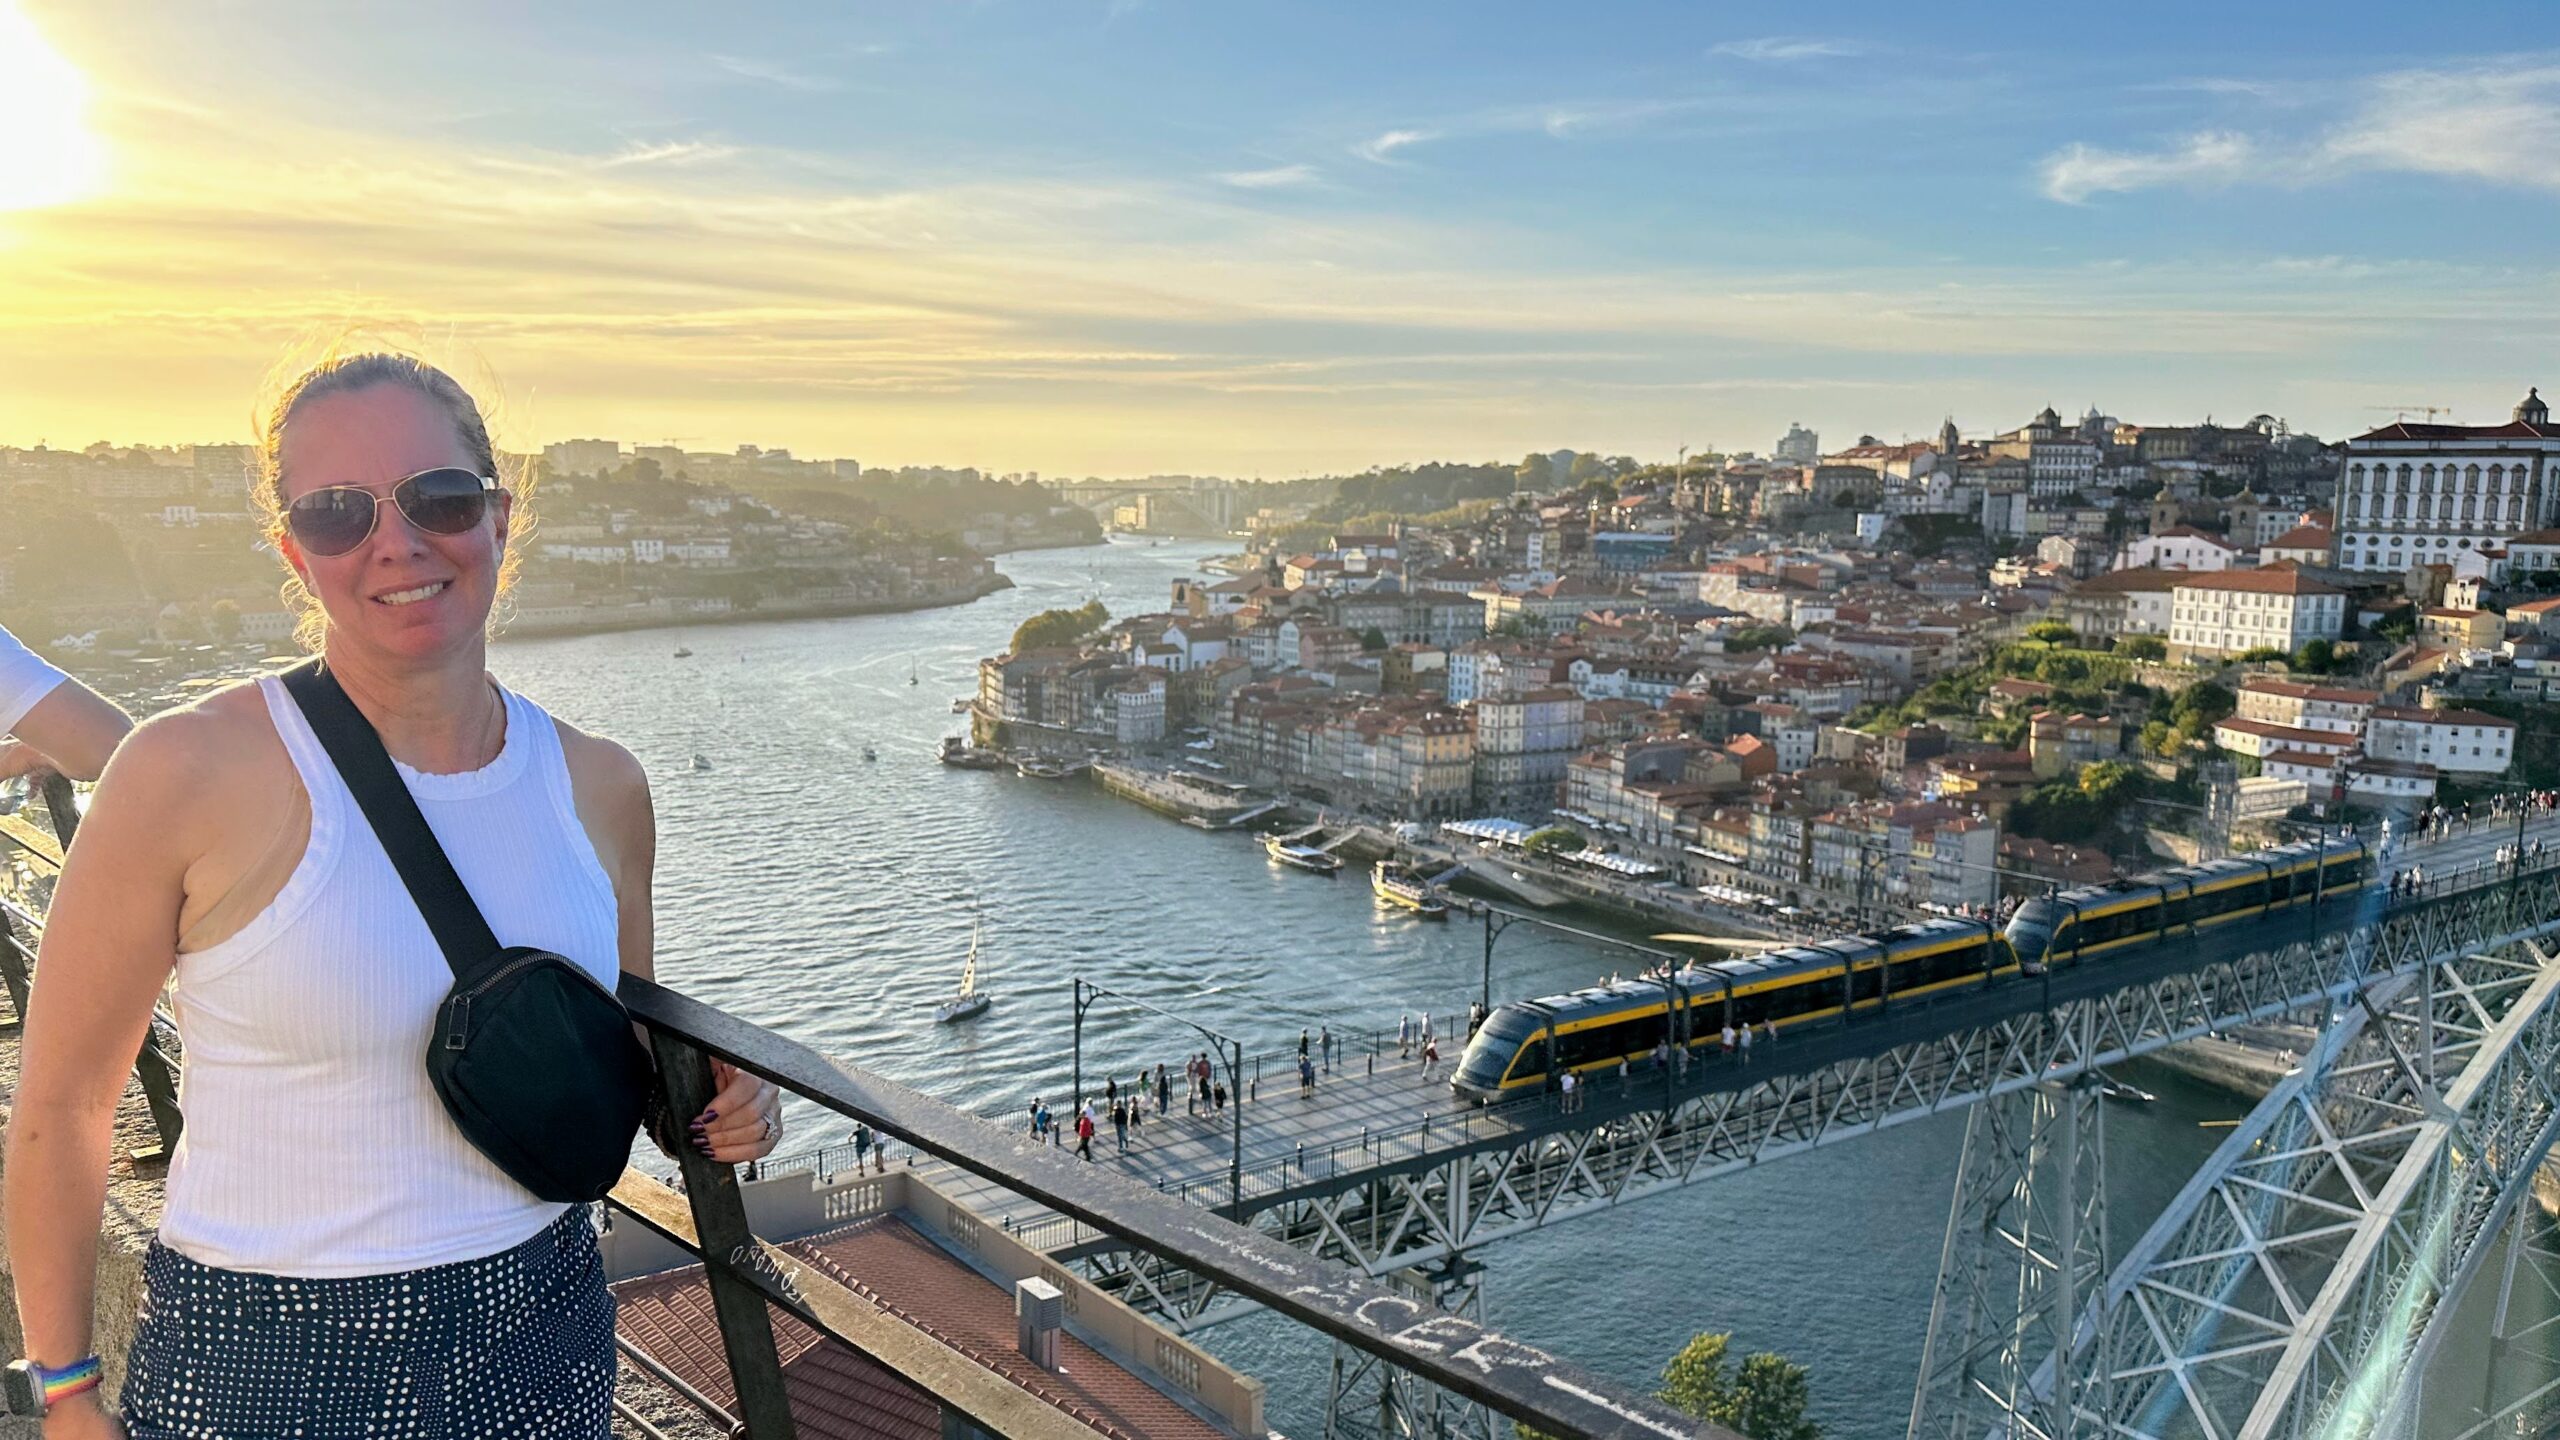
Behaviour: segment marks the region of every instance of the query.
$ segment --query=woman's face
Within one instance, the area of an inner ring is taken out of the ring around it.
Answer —
[[[392,658],[429,659],[480,644],[496,593],[512,498],[499,492],[487,518],[470,532],[448,536],[420,530],[387,497],[400,480],[424,470],[450,466],[477,471],[480,464],[465,446],[450,416],[434,401],[403,385],[386,384],[317,398],[302,406],[287,424],[280,451],[281,492],[286,503],[317,488],[352,485],[382,498],[371,535],[353,550],[339,556],[308,556],[287,532],[281,543],[286,559],[322,606],[330,624],[330,646],[351,645]]]

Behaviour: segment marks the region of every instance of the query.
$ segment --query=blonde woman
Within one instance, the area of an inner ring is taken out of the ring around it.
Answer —
[[[614,1365],[611,1310],[585,1209],[538,1201],[474,1149],[442,1111],[421,1060],[451,973],[422,916],[294,703],[269,679],[150,720],[110,762],[59,885],[40,956],[5,1167],[7,1236],[35,1386],[48,1393],[47,1437],[606,1436]],[[654,820],[645,772],[625,749],[562,724],[487,676],[485,628],[503,583],[515,501],[502,485],[479,406],[443,372],[405,357],[369,353],[327,361],[288,385],[263,422],[261,498],[328,667],[376,732],[499,940],[553,951],[605,982],[651,971]],[[183,1133],[118,1406],[101,1399],[90,1349],[94,1267],[115,1102],[164,982],[184,1040]],[[774,1087],[722,1068],[715,1102],[692,1122],[697,1148],[723,1162],[769,1154],[780,1130]]]

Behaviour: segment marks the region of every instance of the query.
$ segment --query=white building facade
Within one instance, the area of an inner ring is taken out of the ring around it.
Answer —
[[[2514,537],[2550,527],[2554,521],[2554,467],[2560,464],[2560,435],[2536,389],[2516,406],[2509,424],[2486,427],[2399,423],[2351,439],[2338,493],[2338,566],[2349,570],[2401,572],[2418,563],[2449,562],[2457,552],[2499,548]]]

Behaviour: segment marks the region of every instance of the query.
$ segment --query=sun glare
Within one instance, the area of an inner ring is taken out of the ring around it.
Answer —
[[[10,0],[0,0],[0,138],[0,212],[61,204],[94,193],[104,178],[104,148],[86,122],[88,86],[83,74],[50,45],[36,27]]]

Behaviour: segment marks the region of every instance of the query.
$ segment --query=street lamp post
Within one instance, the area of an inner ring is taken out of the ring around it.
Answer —
[[[1079,1108],[1085,1099],[1081,1077],[1081,1039],[1085,1013],[1096,1001],[1107,995],[1143,1010],[1194,1029],[1210,1042],[1211,1048],[1227,1066],[1232,1124],[1229,1218],[1241,1222],[1241,1149],[1242,1113],[1245,1097],[1242,1045],[1189,1018],[1138,998],[1077,977],[1073,977],[1073,1063],[1075,1103]]]

